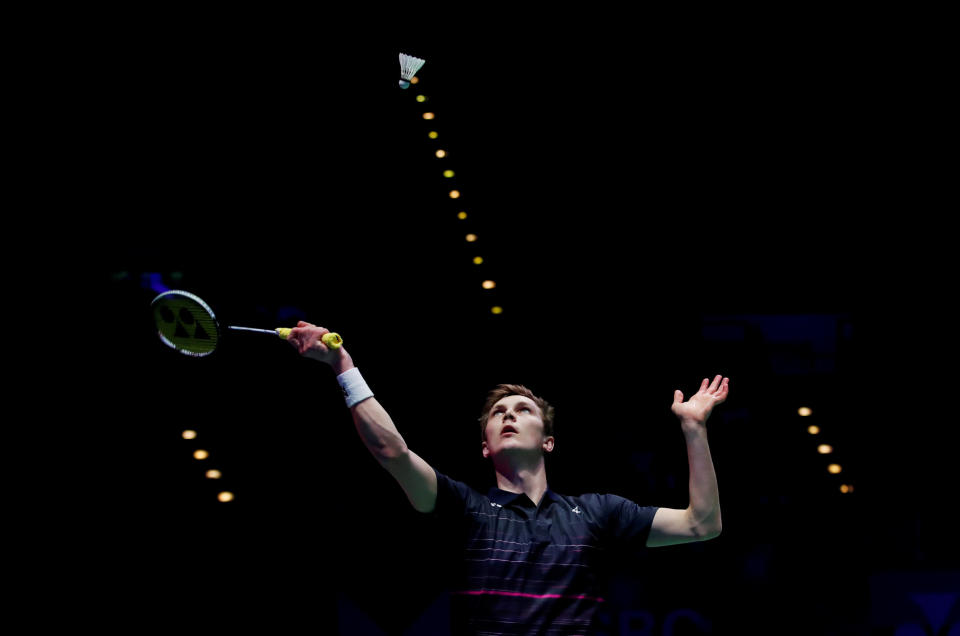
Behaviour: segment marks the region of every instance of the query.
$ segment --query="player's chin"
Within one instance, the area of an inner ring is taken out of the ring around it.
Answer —
[[[519,441],[505,440],[498,447],[499,452],[504,453],[524,453],[529,452],[533,449]]]

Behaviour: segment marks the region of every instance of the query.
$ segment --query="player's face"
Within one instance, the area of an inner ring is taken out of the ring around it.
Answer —
[[[487,457],[504,452],[524,451],[549,452],[553,449],[554,437],[544,437],[544,425],[539,407],[530,399],[516,394],[499,400],[488,415],[483,446],[483,456]]]

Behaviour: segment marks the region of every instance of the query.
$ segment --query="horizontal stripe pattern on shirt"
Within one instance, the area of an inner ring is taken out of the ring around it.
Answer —
[[[605,573],[617,553],[609,548],[632,544],[642,547],[656,508],[643,508],[618,496],[590,494],[572,498],[547,490],[537,505],[524,494],[492,489],[486,496],[438,472],[438,493],[434,517],[449,524],[450,537],[457,537],[460,551],[459,579],[451,596],[451,615],[455,633],[489,634],[589,634],[598,609],[605,601]]]

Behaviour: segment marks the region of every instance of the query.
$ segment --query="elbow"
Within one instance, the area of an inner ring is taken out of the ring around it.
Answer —
[[[722,531],[722,522],[718,509],[715,513],[710,515],[698,522],[691,524],[692,533],[698,541],[706,541],[719,537]]]
[[[722,529],[722,524],[719,518],[714,522],[700,526],[699,533],[704,541],[714,539],[720,536]]]
[[[698,526],[691,528],[688,541],[703,542],[714,539],[720,536],[721,532],[720,526]]]
[[[376,449],[372,451],[381,464],[395,464],[409,459],[409,450],[402,438],[398,443],[381,445]]]
[[[398,435],[381,435],[379,436],[369,436],[364,439],[365,444],[370,452],[379,462],[384,463],[394,462],[406,456],[409,452],[406,444],[402,437]]]

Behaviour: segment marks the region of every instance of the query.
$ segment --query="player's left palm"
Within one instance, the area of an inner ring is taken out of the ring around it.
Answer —
[[[671,410],[682,420],[705,423],[710,414],[715,406],[725,401],[729,391],[729,379],[718,374],[710,384],[708,377],[702,381],[699,391],[687,401],[683,401],[683,393],[679,390],[675,391],[673,404]]]

